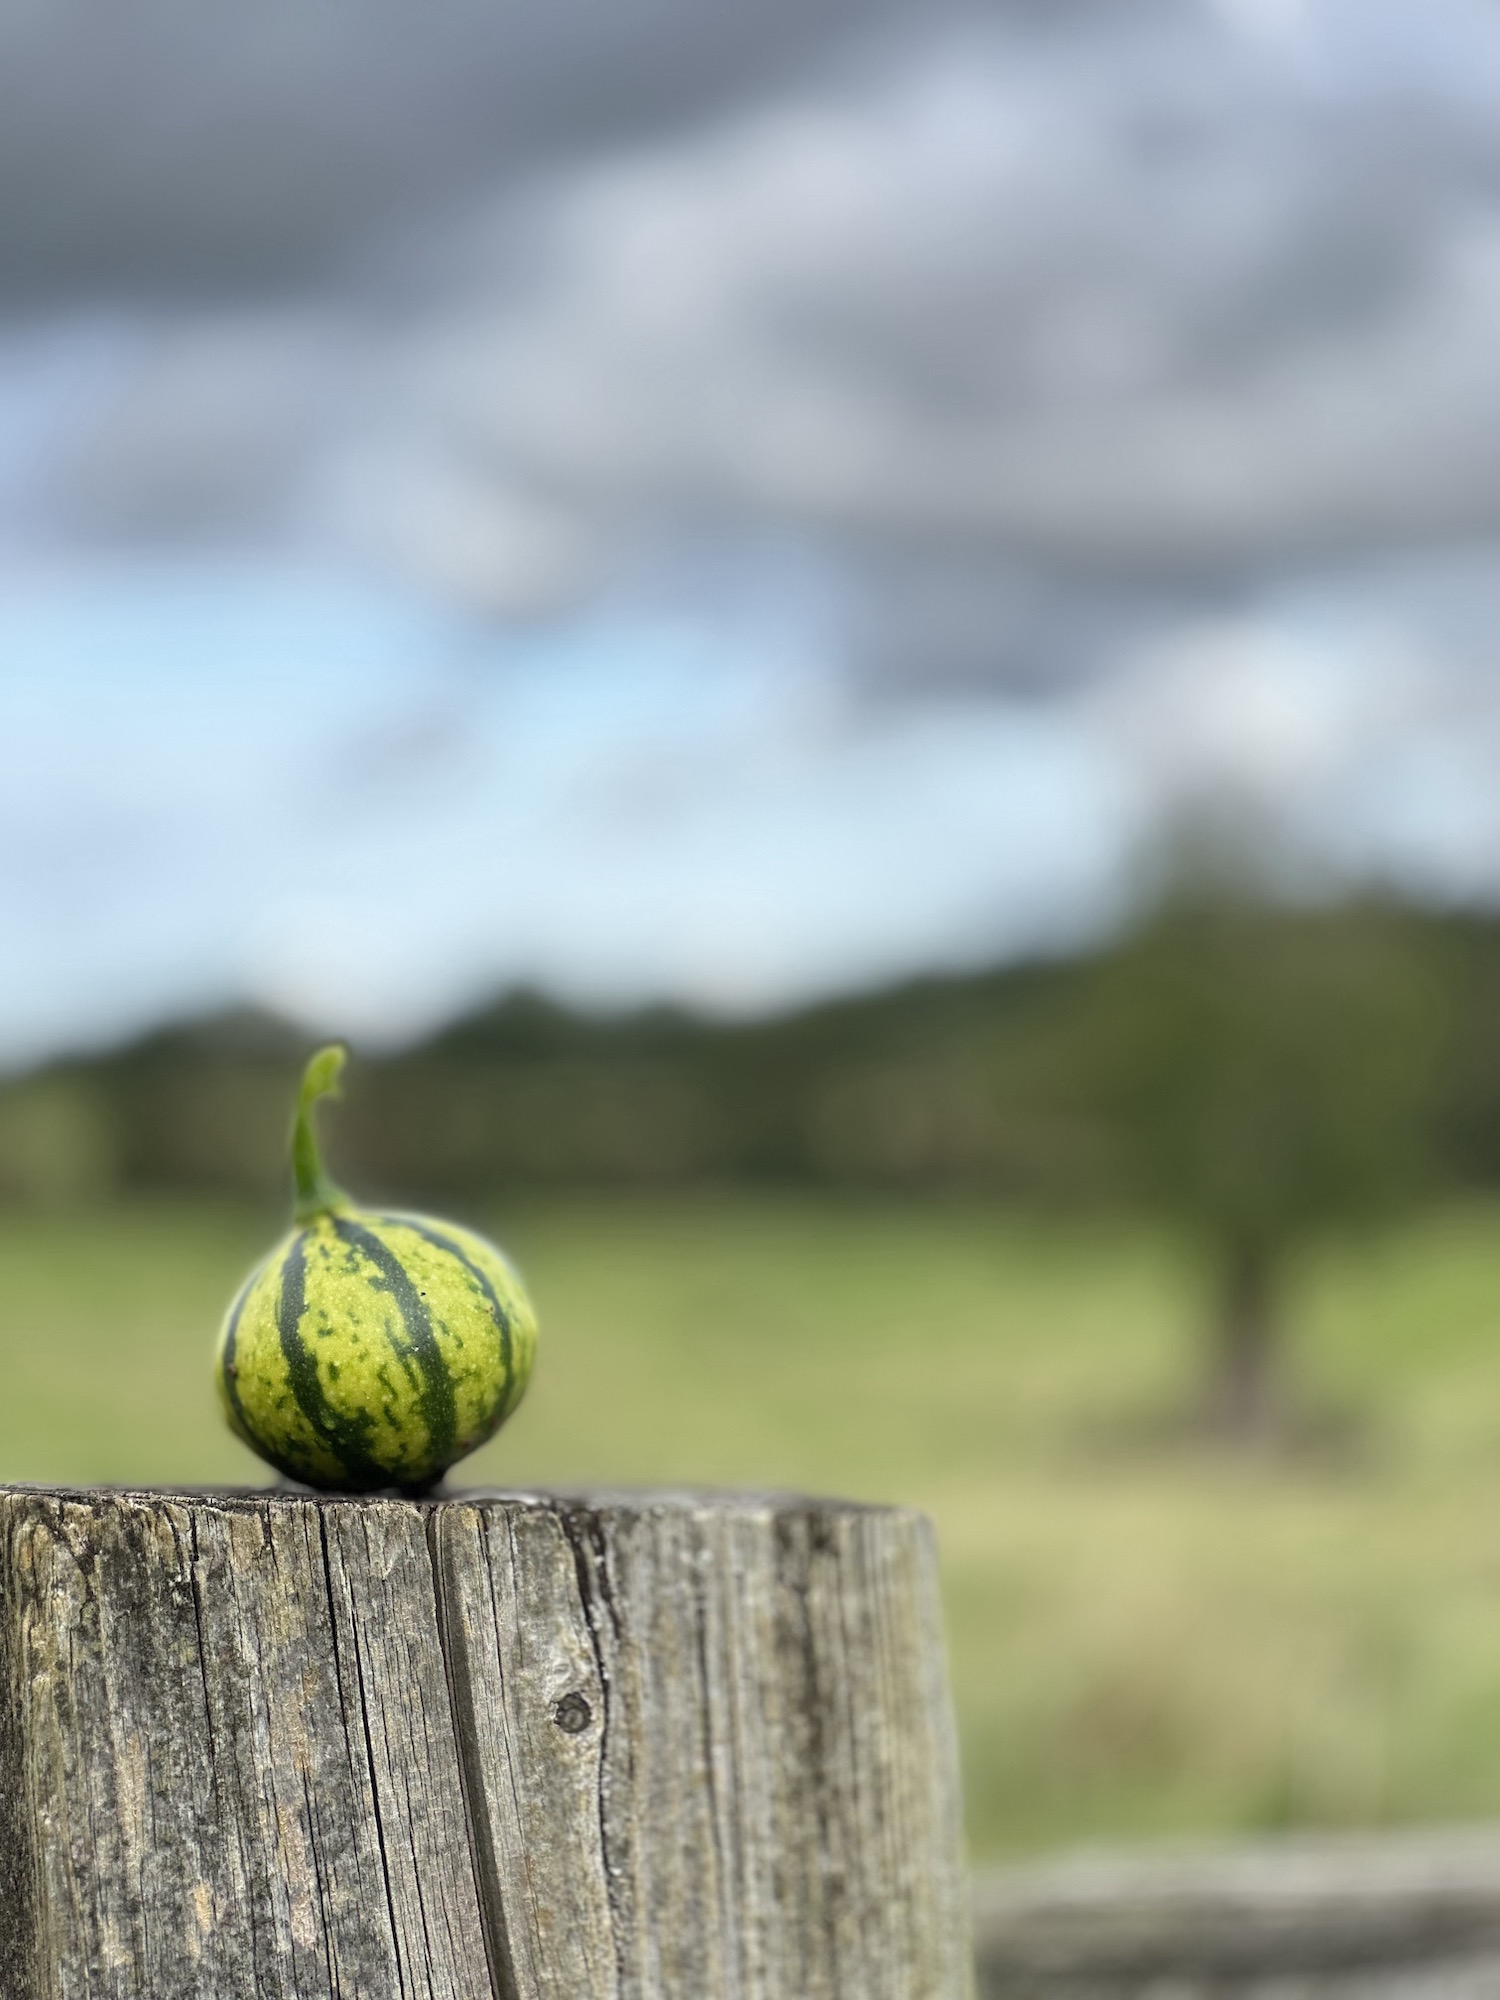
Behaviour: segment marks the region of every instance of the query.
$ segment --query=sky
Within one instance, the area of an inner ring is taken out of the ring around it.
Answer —
[[[757,0],[730,11],[665,0],[352,4],[190,12],[171,0],[0,0],[0,773],[0,1063],[19,1065],[246,1001],[375,1045],[395,1043],[518,981],[601,1007],[663,997],[737,1015],[899,976],[1077,947],[1122,919],[1184,826],[1233,824],[1298,895],[1377,880],[1438,901],[1500,901],[1500,13],[1491,0]]]

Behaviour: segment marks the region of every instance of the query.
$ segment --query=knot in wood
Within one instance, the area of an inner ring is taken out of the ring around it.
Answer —
[[[585,1730],[592,1722],[592,1710],[588,1701],[581,1693],[574,1691],[561,1698],[553,1708],[553,1718],[558,1727],[570,1734],[578,1734]]]

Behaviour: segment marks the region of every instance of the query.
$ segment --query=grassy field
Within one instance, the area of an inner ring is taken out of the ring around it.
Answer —
[[[1200,1294],[1191,1264],[1140,1231],[1049,1227],[972,1211],[726,1198],[684,1203],[521,1207],[499,1229],[526,1269],[544,1319],[543,1353],[529,1403],[465,1476],[477,1482],[670,1481],[776,1484],[916,1502],[936,1516],[942,1547],[973,1849],[980,1856],[1099,1839],[1500,1814],[1500,1211],[1454,1211],[1379,1243],[1324,1256],[1300,1274],[1294,1305],[1298,1381],[1306,1405],[1334,1415],[1326,1448],[1276,1464],[1223,1464],[1172,1438],[1159,1420],[1186,1397]],[[0,1479],[260,1481],[263,1470],[223,1432],[208,1384],[208,1349],[225,1299],[275,1221],[227,1209],[159,1205],[80,1216],[0,1216]]]

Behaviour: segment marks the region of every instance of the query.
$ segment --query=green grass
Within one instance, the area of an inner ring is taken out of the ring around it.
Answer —
[[[1500,1814],[1500,1213],[1474,1209],[1442,1215],[1376,1244],[1325,1256],[1299,1274],[1293,1314],[1299,1392],[1307,1406],[1341,1413],[1334,1446],[1277,1464],[1225,1463],[1171,1439],[1155,1420],[1187,1396],[1200,1298],[1192,1265],[1143,1231],[1029,1223],[966,1210],[722,1198],[696,1202],[520,1207],[499,1231],[527,1270],[543,1319],[543,1352],[530,1399],[508,1430],[460,1475],[477,1483],[606,1481],[776,1484],[918,1503],[938,1520],[974,1851],[980,1855],[1084,1840]],[[277,1220],[179,1203],[75,1216],[0,1216],[0,1478],[52,1481],[256,1481],[266,1476],[220,1427],[207,1362],[222,1305]]]

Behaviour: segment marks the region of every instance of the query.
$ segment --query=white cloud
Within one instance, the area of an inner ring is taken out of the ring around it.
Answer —
[[[1136,801],[1142,826],[1193,831],[1220,825],[1266,842],[1266,859],[1306,891],[1380,880],[1429,898],[1500,900],[1500,560],[1481,549],[1461,561],[1386,563],[1377,577],[1357,573],[1270,591],[1235,617],[1189,623],[1143,647],[1111,678],[1072,700],[1072,710]],[[1433,602],[1467,604],[1457,618],[1433,618]]]
[[[1214,4],[1226,19],[1246,34],[1282,47],[1304,45],[1312,30],[1316,0],[1214,0]]]
[[[736,648],[693,624],[617,620],[500,644],[413,604],[247,568],[194,600],[171,572],[78,590],[75,574],[0,600],[0,649],[23,664],[0,688],[0,927],[17,952],[0,997],[0,1058],[13,1061],[113,1035],[182,1009],[253,997],[325,1029],[386,1041],[437,1023],[464,1002],[521,979],[604,1005],[666,995],[740,1012],[897,974],[915,963],[962,963],[1068,943],[1120,894],[1121,806],[1095,753],[1059,718],[993,702],[868,713],[845,702],[836,675],[785,644]]]

